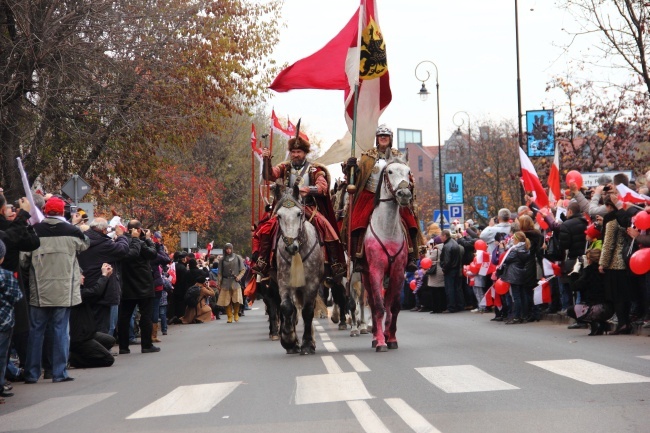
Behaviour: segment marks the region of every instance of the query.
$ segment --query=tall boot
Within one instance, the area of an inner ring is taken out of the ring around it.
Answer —
[[[366,230],[360,229],[360,230],[353,232],[351,236],[351,247],[350,251],[352,256],[351,259],[353,262],[353,272],[363,272],[365,269],[365,259],[361,256],[363,252],[363,245],[360,240],[363,236]]]
[[[269,261],[271,250],[272,243],[271,236],[267,234],[262,234],[260,237],[260,245],[259,250],[258,257],[255,263],[252,267],[253,271],[263,276],[264,277],[268,277],[269,267]]]
[[[152,342],[161,342],[161,340],[157,337],[159,325],[158,323],[154,323],[152,326]]]
[[[229,305],[225,307],[227,316],[227,323],[232,323],[233,321],[233,316],[232,305]]]
[[[342,276],[346,274],[345,262],[340,260],[340,249],[342,247],[339,241],[332,241],[328,242],[325,242],[325,246],[328,257],[329,263],[333,278],[337,278]]]
[[[240,303],[236,303],[234,305],[233,303],[234,311],[233,317],[235,322],[238,322],[239,320]]]

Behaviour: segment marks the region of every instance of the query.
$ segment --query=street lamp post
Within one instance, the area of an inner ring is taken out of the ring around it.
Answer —
[[[426,60],[416,64],[415,73],[416,79],[422,83],[421,89],[418,93],[423,102],[427,100],[429,93],[424,83],[431,77],[430,71],[425,68],[426,78],[422,79],[418,76],[418,68],[424,64],[430,64],[435,68],[436,90],[437,118],[438,157],[439,179],[439,195],[440,199],[439,203],[440,215],[440,228],[442,229],[444,225],[443,204],[443,185],[442,162],[441,140],[440,129],[440,109],[439,86],[439,75],[437,66],[433,61]]]
[[[468,113],[464,111],[459,111],[454,114],[452,118],[452,123],[453,121],[454,125],[458,127],[458,132],[462,135],[460,129],[464,124],[464,119],[461,118],[459,122],[455,120],[457,115],[459,114],[463,114],[467,117],[468,123],[468,152],[471,159],[471,119]]]

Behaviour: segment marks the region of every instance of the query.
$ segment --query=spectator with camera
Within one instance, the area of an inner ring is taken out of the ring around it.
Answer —
[[[119,262],[129,254],[129,240],[125,235],[122,227],[118,225],[115,229],[115,234],[113,238],[109,237],[109,224],[105,218],[98,217],[91,222],[88,230],[83,233],[90,239],[90,247],[79,255],[78,259],[84,276],[85,286],[90,287],[95,286],[103,274],[102,267],[104,263],[109,264],[113,271],[107,276],[107,286],[100,296],[90,298],[86,301],[93,312],[96,324],[95,331],[109,335],[111,306],[120,304],[121,288],[121,279],[119,269]]]
[[[129,323],[136,306],[138,307],[140,312],[141,348],[141,353],[152,353],[159,352],[160,348],[152,345],[152,311],[154,303],[154,284],[151,270],[150,261],[156,259],[157,251],[151,239],[151,231],[143,228],[141,222],[137,220],[132,220],[128,223],[126,236],[129,240],[129,252],[122,262],[122,291],[118,317],[119,354],[129,354]]]
[[[154,292],[154,301],[152,311],[152,335],[151,337],[153,342],[161,342],[158,336],[160,313],[160,304],[164,289],[162,273],[162,267],[171,263],[171,260],[167,253],[166,248],[163,243],[163,239],[162,234],[158,231],[154,232],[152,237],[157,254],[157,257],[150,262],[151,270],[153,278]]]
[[[186,306],[185,313],[181,320],[183,324],[201,323],[210,322],[213,311],[208,301],[210,298],[215,296],[215,292],[208,286],[209,279],[196,273],[194,285],[189,288],[186,293],[185,302]]]

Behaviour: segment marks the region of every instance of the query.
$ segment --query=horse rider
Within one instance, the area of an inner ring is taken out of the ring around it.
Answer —
[[[218,262],[218,270],[217,283],[220,289],[217,301],[217,305],[225,308],[227,316],[227,323],[238,322],[239,316],[240,308],[243,303],[243,297],[240,282],[244,276],[246,269],[243,258],[239,255],[234,253],[232,243],[226,243],[224,247],[224,253]]]
[[[315,226],[321,240],[324,244],[331,277],[335,278],[345,275],[345,252],[341,243],[329,192],[329,184],[330,176],[324,165],[308,161],[306,157],[310,150],[310,143],[302,137],[298,136],[288,141],[288,148],[290,152],[290,161],[283,162],[272,168],[270,150],[266,148],[262,149],[263,163],[263,178],[268,181],[275,181],[288,188],[298,187],[305,206],[305,218]],[[259,240],[259,249],[256,262],[252,269],[263,276],[268,276],[270,256],[278,230],[277,217],[273,216],[267,220],[261,223],[255,235]]]
[[[363,153],[358,163],[355,157],[350,157],[344,165],[343,170],[347,179],[351,179],[352,170],[354,170],[354,185],[356,189],[353,200],[351,215],[347,215],[343,223],[342,232],[346,233],[350,229],[350,249],[354,264],[354,272],[360,272],[364,270],[364,256],[362,240],[369,223],[375,204],[375,194],[382,170],[386,165],[386,160],[389,151],[395,156],[401,156],[401,152],[392,147],[393,141],[393,131],[383,123],[376,129],[376,147]],[[408,262],[406,270],[412,272],[417,271],[417,241],[420,236],[416,218],[411,206],[407,207],[400,207],[400,215],[403,225],[408,233]],[[348,228],[348,218],[352,219]],[[411,189],[413,189],[413,182],[411,178]]]

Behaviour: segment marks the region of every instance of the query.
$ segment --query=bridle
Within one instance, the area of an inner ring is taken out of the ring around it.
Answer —
[[[279,233],[280,237],[285,245],[285,250],[295,243],[293,242],[298,242],[298,252],[306,241],[303,229],[305,222],[305,208],[293,199],[286,199],[281,204],[282,207],[291,208],[297,206],[301,211],[301,215],[297,237],[289,237],[285,235],[282,229],[282,225],[278,223]],[[314,250],[318,242],[314,242],[314,243],[302,260],[306,260]],[[285,261],[289,262],[289,259],[281,254],[280,255]]]
[[[397,203],[395,188],[393,186],[388,176],[388,172],[387,171],[388,167],[392,164],[398,163],[398,161],[392,161],[387,163],[382,170],[382,180],[391,196],[390,198],[378,199],[378,202],[387,202],[392,201]],[[407,188],[412,189],[412,185],[409,181],[408,184],[404,179],[397,185],[399,189],[403,188]],[[381,191],[376,191],[379,193]]]

